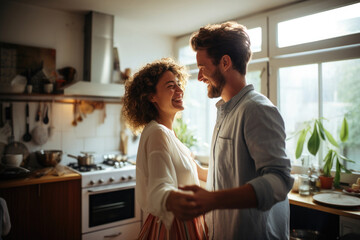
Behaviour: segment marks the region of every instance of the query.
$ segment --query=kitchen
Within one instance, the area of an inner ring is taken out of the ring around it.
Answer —
[[[4,42],[56,49],[56,68],[58,69],[70,66],[77,70],[76,80],[83,79],[84,57],[83,27],[85,23],[84,13],[78,13],[48,9],[44,7],[26,4],[28,1],[2,1],[0,13],[0,42]],[[55,127],[53,134],[44,145],[37,145],[32,142],[25,143],[31,152],[43,149],[60,149],[64,152],[61,163],[66,166],[75,160],[66,154],[80,155],[84,152],[96,152],[101,159],[103,154],[107,154],[119,151],[122,127],[120,120],[120,114],[121,106],[118,101],[118,97],[105,97],[93,96],[80,98],[76,100],[88,100],[94,102],[105,102],[105,108],[96,109],[85,117],[74,127],[72,123],[74,119],[74,105],[67,102],[68,98],[59,98],[55,96],[51,96],[48,103],[54,114],[50,114],[50,119]],[[180,33],[175,34],[170,32],[170,36],[163,33],[152,33],[150,30],[146,31],[147,25],[147,20],[141,21],[140,16],[138,22],[133,23],[128,22],[120,16],[115,16],[114,29],[114,46],[118,48],[121,70],[123,71],[127,68],[135,70],[147,62],[166,56],[175,56],[174,43],[176,36],[187,34],[208,22],[198,23]],[[25,109],[26,101],[29,101],[29,117],[31,130],[36,124],[35,119],[38,106],[38,99],[32,97],[27,100],[26,96],[20,101],[14,101],[13,106],[14,135],[16,140],[21,140],[25,130]],[[127,131],[128,143],[127,155],[132,156],[136,155],[138,137]],[[249,13],[238,13],[230,17],[215,20],[222,21],[248,15]],[[294,3],[298,1],[279,1],[280,5]],[[80,223],[75,223],[76,229],[80,233]],[[270,6],[264,6],[265,9],[253,11],[260,12],[270,8]],[[175,27],[180,29],[184,23],[178,23]],[[46,103],[47,98],[41,96],[40,100]],[[80,195],[79,186],[75,183]],[[4,101],[4,106],[10,102]],[[7,137],[2,141],[7,142]],[[122,13],[126,16],[126,10]],[[153,14],[147,17],[153,18]],[[45,176],[38,179],[46,179]],[[97,9],[100,13],[102,8]],[[138,222],[138,218],[133,222]]]

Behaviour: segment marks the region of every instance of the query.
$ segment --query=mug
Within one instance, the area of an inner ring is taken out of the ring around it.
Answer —
[[[46,83],[48,84],[44,84],[44,92],[47,93],[52,93],[53,91],[53,83]]]
[[[19,167],[23,160],[23,155],[21,154],[6,154],[5,157],[5,164],[9,166],[18,167]]]

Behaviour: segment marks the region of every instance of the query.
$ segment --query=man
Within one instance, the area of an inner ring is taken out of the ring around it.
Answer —
[[[246,84],[245,78],[247,66],[251,56],[250,40],[245,27],[234,22],[227,22],[223,24],[209,25],[204,27],[192,35],[190,42],[193,49],[196,53],[197,62],[199,70],[198,80],[207,84],[208,96],[212,98],[221,96],[221,100],[216,105],[218,110],[216,124],[213,134],[207,179],[207,191],[197,186],[185,186],[180,189],[194,191],[194,196],[184,195],[182,207],[177,209],[167,208],[177,216],[185,219],[190,218],[209,212],[206,216],[206,220],[209,230],[210,239],[222,240],[229,239],[289,239],[289,204],[287,196],[293,185],[293,180],[290,174],[291,168],[290,162],[285,152],[285,133],[283,120],[277,108],[264,96],[254,91],[254,86]]]

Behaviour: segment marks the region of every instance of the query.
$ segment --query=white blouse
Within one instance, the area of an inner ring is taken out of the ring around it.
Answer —
[[[173,131],[155,121],[151,121],[144,129],[141,135],[138,149],[136,165],[136,199],[141,208],[145,213],[145,217],[150,213],[160,219],[168,230],[170,228],[174,218],[172,212],[166,210],[166,201],[170,191],[182,191],[177,189],[179,185],[200,185],[199,182],[196,164],[191,158],[191,152],[175,135]]]

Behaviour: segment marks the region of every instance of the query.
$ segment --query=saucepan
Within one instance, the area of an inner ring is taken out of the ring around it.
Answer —
[[[76,156],[69,154],[67,155],[70,157],[77,159],[79,165],[85,166],[94,164],[94,156],[88,153],[81,152],[86,156]]]

